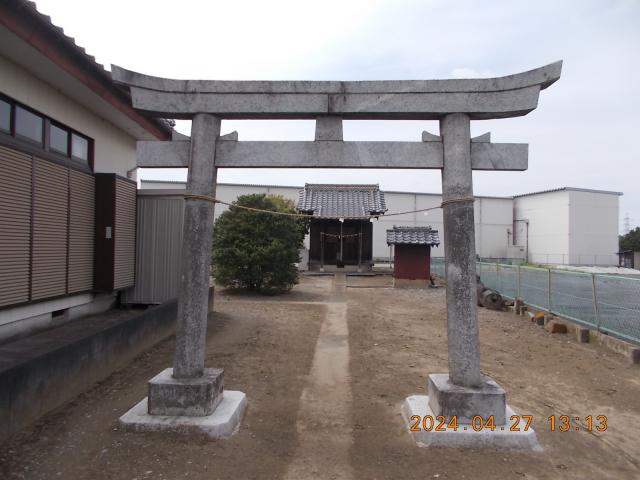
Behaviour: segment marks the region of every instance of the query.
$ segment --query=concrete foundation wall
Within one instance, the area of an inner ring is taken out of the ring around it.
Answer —
[[[27,338],[0,348],[0,443],[12,434],[27,426],[48,412],[62,405],[129,362],[138,355],[174,333],[177,305],[174,301],[131,315],[114,315],[107,318],[96,317],[87,322],[74,322],[43,334]]]
[[[0,310],[0,344],[4,343],[54,327],[85,316],[100,313],[112,308],[116,300],[115,293],[96,294],[86,293],[39,302],[17,307]]]

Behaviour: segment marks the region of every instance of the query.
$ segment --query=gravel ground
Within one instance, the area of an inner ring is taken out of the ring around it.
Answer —
[[[526,453],[516,451],[429,449],[416,447],[403,425],[399,408],[405,396],[425,393],[427,374],[447,371],[444,288],[417,290],[393,289],[388,277],[305,277],[291,293],[273,298],[223,292],[217,295],[215,311],[210,321],[207,366],[225,367],[225,387],[248,394],[249,407],[238,434],[225,441],[156,433],[126,433],[119,428],[116,419],[146,395],[146,381],[172,362],[173,340],[165,341],[101,383],[0,446],[0,479],[220,479],[341,478],[392,479],[398,478],[539,479],[640,479],[640,377],[638,367],[631,366],[623,358],[596,345],[580,344],[565,335],[552,335],[519,316],[480,309],[482,369],[506,389],[508,402],[518,413],[534,415],[533,424],[544,452]],[[583,420],[579,431],[551,432],[546,417],[564,414],[573,416],[606,415],[608,427],[604,432],[585,432]]]

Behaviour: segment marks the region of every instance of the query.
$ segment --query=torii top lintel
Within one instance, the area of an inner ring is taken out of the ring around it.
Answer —
[[[112,77],[114,82],[130,87],[133,105],[136,109],[160,116],[172,118],[189,118],[198,113],[208,113],[224,118],[247,119],[313,119],[326,115],[350,119],[412,119],[435,120],[451,113],[466,113],[473,119],[490,119],[523,116],[536,108],[540,91],[561,78],[562,60],[539,68],[509,76],[481,79],[414,80],[400,81],[253,81],[178,80],[148,76],[112,65]]]

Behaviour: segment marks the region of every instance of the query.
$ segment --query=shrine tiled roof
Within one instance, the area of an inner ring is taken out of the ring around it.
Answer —
[[[364,219],[382,214],[387,210],[383,193],[380,190],[378,185],[360,184],[305,184],[305,188],[299,191],[298,211],[308,213],[319,218],[357,218]]]
[[[413,245],[421,245],[438,246],[440,243],[438,232],[430,227],[420,227],[394,226],[393,229],[386,230],[387,240],[388,245],[408,244]]]

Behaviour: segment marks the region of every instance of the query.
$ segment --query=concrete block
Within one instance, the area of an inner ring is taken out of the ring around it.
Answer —
[[[525,431],[526,421],[521,416],[518,425],[519,431],[511,431],[511,422],[503,426],[496,427],[493,431],[487,428],[476,431],[471,425],[459,424],[457,430],[447,428],[443,431],[438,431],[434,428],[429,431],[422,429],[421,421],[418,427],[419,431],[411,431],[411,426],[416,424],[416,417],[422,419],[430,415],[434,420],[437,414],[430,408],[430,397],[422,395],[414,395],[406,398],[402,408],[402,413],[406,427],[419,447],[479,448],[513,449],[535,451],[542,451],[542,447],[538,443],[535,431],[531,428]],[[518,415],[506,404],[505,409],[507,418],[511,419],[513,415]]]
[[[538,312],[534,314],[532,314],[531,320],[540,326],[544,326],[546,322],[545,321],[545,313],[543,312]]]
[[[565,334],[568,332],[567,325],[557,320],[551,320],[546,324],[545,329],[551,333],[558,333]]]
[[[590,341],[593,341],[617,353],[621,354],[630,360],[632,364],[640,365],[640,348],[623,340],[613,337],[602,332],[590,331]]]
[[[151,415],[148,412],[147,398],[145,398],[120,418],[119,422],[127,431],[164,431],[189,434],[202,433],[213,439],[221,439],[230,437],[237,432],[245,411],[247,403],[246,396],[243,392],[226,390],[220,403],[211,415],[205,416],[173,416]]]
[[[548,331],[553,334],[558,333],[566,334],[567,332],[567,326],[563,323],[556,320],[551,320],[553,321],[548,322],[545,327],[547,331]]]
[[[504,389],[487,376],[483,376],[483,384],[476,388],[461,387],[450,382],[449,374],[429,374],[428,379],[429,406],[435,415],[443,415],[448,418],[456,416],[458,423],[471,423],[474,416],[481,416],[484,420],[493,415],[495,425],[504,425],[506,420],[505,414],[506,396]]]
[[[516,299],[514,305],[514,313],[517,315],[522,315],[522,308],[524,305],[523,301],[519,299]]]
[[[173,368],[168,368],[150,380],[148,390],[149,394],[148,413],[152,415],[175,416],[207,416],[212,414],[222,399],[223,385],[223,369],[205,369],[202,377],[190,378],[181,378],[177,379],[172,376]]]
[[[590,336],[590,332],[588,328],[578,327],[576,327],[575,330],[576,338],[578,342],[583,343],[588,343],[589,341]]]

